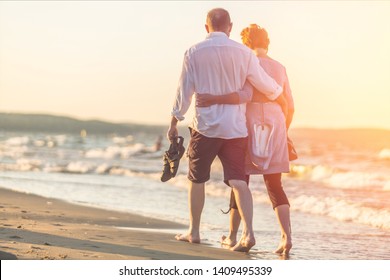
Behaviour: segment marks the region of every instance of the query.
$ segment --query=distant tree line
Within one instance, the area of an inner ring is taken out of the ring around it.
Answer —
[[[97,120],[80,120],[69,117],[40,114],[29,114],[7,113],[0,113],[0,131],[9,132],[32,132],[36,133],[40,132],[45,133],[55,133],[78,134],[84,130],[89,134],[111,134],[126,135],[138,133],[142,133],[165,134],[167,127],[158,125],[147,125],[124,123],[113,123]]]

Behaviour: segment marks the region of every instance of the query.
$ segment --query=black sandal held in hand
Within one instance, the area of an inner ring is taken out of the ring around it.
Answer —
[[[182,157],[184,153],[185,149],[183,145],[184,139],[183,137],[179,136],[174,138],[170,145],[169,149],[165,153],[163,159],[163,173],[161,177],[161,182],[165,182],[174,177],[175,177],[178,169],[180,160]]]

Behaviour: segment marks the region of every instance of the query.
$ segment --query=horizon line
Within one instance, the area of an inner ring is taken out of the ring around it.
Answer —
[[[97,117],[84,118],[79,116],[52,113],[44,112],[20,112],[4,111],[0,111],[0,114],[26,115],[30,115],[54,117],[67,118],[79,121],[88,122],[96,121],[101,122],[117,125],[133,125],[156,126],[169,126],[169,120],[166,124],[158,123],[146,123],[128,120],[118,121]],[[317,127],[309,125],[307,126],[296,126],[292,125],[290,129],[295,129],[328,130],[383,130],[390,131],[390,127],[368,126],[342,126],[338,127],[322,126],[317,126]],[[179,126],[188,126],[188,123],[179,122]]]

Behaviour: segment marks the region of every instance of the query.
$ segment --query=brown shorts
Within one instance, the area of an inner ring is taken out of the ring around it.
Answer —
[[[215,158],[218,156],[223,166],[224,174],[224,180],[227,185],[229,180],[239,180],[246,181],[245,166],[245,157],[247,146],[247,137],[243,138],[226,139],[218,138],[209,138],[190,128],[191,137],[187,152],[189,159],[189,170],[188,179],[195,183],[204,183],[210,179],[210,173],[211,165]]]

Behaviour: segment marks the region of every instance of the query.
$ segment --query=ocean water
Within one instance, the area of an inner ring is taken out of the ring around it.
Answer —
[[[390,251],[387,246],[390,240],[390,131],[380,130],[341,130],[295,129],[290,132],[300,158],[291,164],[291,173],[283,175],[284,188],[290,200],[293,238],[294,245],[289,259],[390,259]],[[154,145],[162,130],[137,132],[126,135],[102,134],[93,135],[15,132],[0,132],[0,187],[52,198],[58,198],[74,203],[134,213],[177,222],[186,226],[188,221],[187,198],[187,181],[186,177],[188,162],[186,156],[181,160],[178,175],[166,183],[160,181],[163,153],[168,147],[167,141],[163,138],[162,149],[156,152]],[[217,159],[213,165],[211,179],[206,186],[206,202],[202,217],[201,233],[203,242],[218,248],[220,236],[227,233],[229,217],[220,211],[228,209],[230,190],[222,182],[222,168]],[[257,243],[250,255],[255,259],[279,259],[278,255],[271,253],[278,245],[280,232],[261,176],[252,176],[250,186],[254,199],[254,226]],[[183,129],[186,145],[189,139],[188,133]]]

